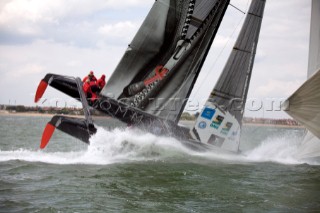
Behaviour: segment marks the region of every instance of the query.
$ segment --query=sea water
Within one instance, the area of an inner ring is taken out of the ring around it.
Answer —
[[[98,120],[99,126],[97,134],[91,138],[91,146],[87,145],[58,131],[55,132],[51,141],[45,150],[39,150],[39,143],[44,126],[51,118],[45,117],[0,116],[0,212],[320,212],[320,162],[297,159],[296,155],[304,133],[304,129],[268,127],[244,127],[241,146],[242,153],[238,155],[207,152],[201,153],[190,150],[181,145],[176,139],[164,136],[161,137],[135,130],[127,129],[123,126],[119,128],[106,128],[102,126],[120,126],[117,122],[110,119]]]

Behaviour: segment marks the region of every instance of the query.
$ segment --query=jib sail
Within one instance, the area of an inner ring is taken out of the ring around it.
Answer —
[[[239,150],[241,126],[243,114],[252,71],[263,16],[266,0],[253,0],[235,45],[227,62],[203,110],[197,119],[194,127],[191,131],[193,137],[204,143],[229,151],[236,152]]]
[[[264,10],[265,4],[265,0],[253,0],[250,7],[242,29],[237,39],[236,43],[219,79],[210,96],[209,101],[213,102],[218,106],[234,115],[240,124],[243,116],[245,103],[247,98],[247,94],[251,77],[260,31]]]

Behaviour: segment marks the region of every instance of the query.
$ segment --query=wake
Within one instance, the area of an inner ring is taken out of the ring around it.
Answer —
[[[174,138],[156,136],[149,133],[142,132],[138,130],[126,129],[115,129],[111,131],[99,128],[96,134],[90,140],[91,144],[84,150],[79,151],[57,152],[51,152],[44,150],[29,150],[23,149],[8,151],[0,151],[0,162],[16,160],[31,162],[39,162],[51,164],[59,164],[63,165],[74,164],[103,165],[118,163],[122,163],[148,161],[163,161],[170,162],[174,161],[187,162],[216,161],[235,164],[248,163],[256,163],[271,162],[283,164],[305,164],[320,165],[320,162],[312,162],[305,160],[301,160],[296,157],[299,150],[299,143],[288,136],[286,137],[271,137],[261,142],[258,146],[239,155],[217,152],[206,152],[200,153],[187,148]]]
[[[137,130],[132,130],[128,129],[124,130],[120,129],[116,129],[109,131],[99,127],[97,132],[90,140],[90,145],[84,150],[79,151],[57,152],[52,152],[45,150],[33,150],[23,149],[8,151],[4,151],[0,150],[0,162],[18,160],[32,162],[39,162],[51,164],[60,164],[64,165],[71,164],[89,164],[102,165],[125,162],[144,161],[152,160],[153,161],[181,157],[185,156],[193,152],[182,146],[180,142],[172,138],[166,137],[161,137],[157,136]]]
[[[313,164],[305,160],[299,159],[298,155],[300,142],[288,136],[282,137],[270,137],[265,140],[258,146],[252,150],[247,151],[245,154],[247,160],[255,162],[272,162],[284,164]]]

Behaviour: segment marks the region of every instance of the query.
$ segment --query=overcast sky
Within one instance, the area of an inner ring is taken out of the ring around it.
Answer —
[[[111,75],[131,40],[153,4],[153,0],[43,0],[0,0],[0,7],[0,104],[15,104],[33,105],[34,94],[40,80],[48,73],[54,73],[66,75],[83,77],[92,69],[98,77],[105,73],[107,77]],[[311,1],[307,0],[267,0],[263,23],[249,93],[249,101],[247,115],[258,117],[277,117],[285,116],[285,113],[271,111],[270,99],[276,99],[287,98],[305,81],[307,72]],[[220,74],[230,52],[245,15],[229,6],[227,12],[191,97],[196,100],[187,107],[192,111],[199,101],[206,99]],[[68,97],[49,87],[44,96],[49,100],[42,105],[55,104],[54,98],[62,99],[61,103],[67,102],[69,106],[73,104]],[[250,0],[231,0],[232,4],[247,12]],[[263,103],[266,110],[254,111]],[[255,106],[250,106],[255,99]]]

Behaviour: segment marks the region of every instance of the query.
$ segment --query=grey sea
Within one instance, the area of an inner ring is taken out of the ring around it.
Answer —
[[[101,127],[107,124],[117,126],[117,122],[110,120],[98,120],[100,127],[88,146],[56,130],[46,150],[39,150],[39,143],[44,126],[50,118],[44,117],[30,117],[4,115],[0,117],[0,212],[126,212],[292,212],[320,212],[320,162],[299,160],[295,157],[298,150],[298,143],[303,139],[304,129],[265,127],[244,127],[241,148],[243,152],[239,155],[229,155],[218,153],[198,153],[187,149],[174,139],[164,136],[160,137],[125,128],[109,129]]]

